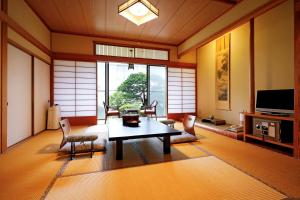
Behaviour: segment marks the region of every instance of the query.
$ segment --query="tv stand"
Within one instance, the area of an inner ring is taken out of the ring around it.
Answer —
[[[290,117],[291,115],[285,113],[271,112],[260,112],[261,115],[266,115],[277,116]]]
[[[289,134],[293,138],[293,142],[283,142],[271,139],[269,138],[271,137],[266,137],[262,134],[261,136],[257,136],[254,132],[254,128],[253,124],[254,122],[254,118],[265,119],[266,121],[270,120],[292,123],[293,127],[294,126],[295,120],[294,116],[285,116],[271,115],[264,113],[245,113],[244,130],[244,141],[259,141],[263,144],[272,144],[272,145],[275,149],[279,149],[279,148],[290,152],[294,154],[295,156],[296,148],[296,143],[293,131],[283,133],[285,134]]]

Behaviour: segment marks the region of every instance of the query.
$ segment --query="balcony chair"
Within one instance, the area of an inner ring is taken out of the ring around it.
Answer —
[[[83,134],[79,135],[79,134],[70,135],[71,129],[68,119],[64,119],[60,121],[59,120],[59,124],[63,133],[63,138],[60,147],[61,150],[67,143],[71,143],[71,152],[70,150],[71,159],[72,161],[75,155],[75,143],[78,142],[82,143],[87,142],[91,142],[90,149],[90,154],[91,158],[92,158],[94,150],[94,141],[98,139],[98,135],[90,134]]]
[[[159,101],[155,100],[149,105],[151,106],[146,106],[145,105],[144,110],[141,111],[141,114],[148,116],[149,114],[151,118],[154,114],[157,121],[157,108],[158,102]]]
[[[120,112],[112,107],[108,106],[105,102],[103,102],[105,113],[105,123],[106,125],[107,117],[110,116],[116,116],[120,117]]]

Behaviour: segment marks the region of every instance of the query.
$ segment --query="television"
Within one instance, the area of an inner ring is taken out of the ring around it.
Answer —
[[[256,102],[256,111],[259,112],[267,114],[280,115],[289,115],[294,113],[294,89],[281,89],[279,90],[259,90],[257,91]]]

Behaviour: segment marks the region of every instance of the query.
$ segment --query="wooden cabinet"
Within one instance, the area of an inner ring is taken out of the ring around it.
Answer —
[[[296,132],[294,129],[295,119],[293,116],[276,116],[268,115],[257,113],[245,113],[244,132],[244,141],[253,140],[261,141],[264,143],[268,143],[273,144],[274,148],[279,147],[284,148],[291,151],[292,152],[294,156],[296,156],[298,151],[297,146],[297,142],[298,142],[295,136]],[[285,130],[284,134],[290,135],[291,141],[286,142],[286,141],[282,142],[280,138],[278,139],[270,139],[270,137],[264,134],[260,135],[255,134],[255,128],[254,119],[262,119],[262,121],[273,121],[281,123],[279,124],[286,123],[291,124],[292,129],[284,130],[280,130],[280,132]]]

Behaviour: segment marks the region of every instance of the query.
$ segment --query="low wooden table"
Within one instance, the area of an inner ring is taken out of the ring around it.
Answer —
[[[176,130],[155,120],[151,118],[145,117],[141,117],[139,127],[131,127],[123,126],[121,118],[110,119],[108,123],[108,129],[109,141],[116,141],[116,160],[123,160],[123,140],[136,139],[141,138],[160,137],[164,137],[163,144],[163,151],[166,155],[170,153],[170,135],[180,135],[181,131]]]

